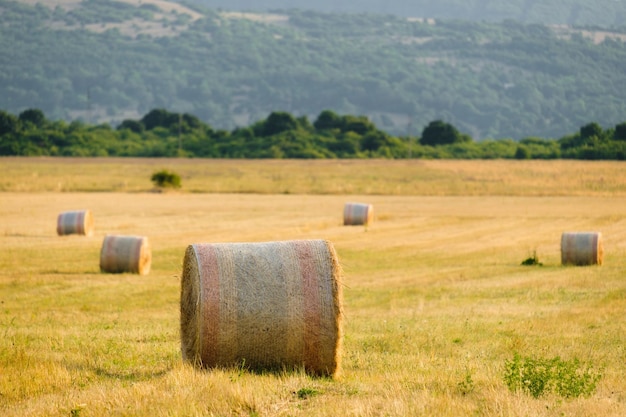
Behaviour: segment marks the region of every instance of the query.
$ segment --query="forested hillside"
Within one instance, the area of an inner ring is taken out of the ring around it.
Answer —
[[[0,1],[0,109],[15,114],[33,108],[42,110],[49,119],[118,125],[125,119],[136,119],[156,108],[192,115],[213,128],[228,130],[248,126],[278,110],[313,119],[324,110],[370,118],[380,129],[395,135],[415,135],[432,120],[444,120],[476,140],[525,137],[560,138],[591,122],[611,128],[625,119],[626,47],[623,33],[526,24],[412,19],[372,14],[327,14],[310,11],[286,11],[279,14],[242,14],[188,4],[184,7],[168,1],[51,0],[42,5],[33,0]]]
[[[613,26],[624,26],[626,22],[626,2],[617,0],[498,0],[378,0],[260,0],[186,0],[189,2],[227,10],[254,11],[270,11],[278,9],[296,9],[328,12],[389,14],[406,17],[419,17],[443,19],[460,19],[480,22],[485,21],[494,21],[513,20],[525,23],[587,25],[608,27]]]

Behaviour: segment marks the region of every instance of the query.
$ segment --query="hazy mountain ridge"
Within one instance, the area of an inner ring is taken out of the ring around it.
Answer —
[[[577,35],[582,29],[522,25],[511,21],[504,25],[451,21],[423,21],[376,15],[342,15],[287,11],[268,15],[235,13],[154,0],[99,1],[53,0],[49,8],[0,0],[1,50],[7,60],[0,64],[0,108],[16,113],[31,106],[42,109],[49,117],[118,123],[125,118],[139,117],[155,107],[192,113],[216,127],[231,129],[266,117],[271,111],[283,110],[312,117],[327,108],[342,113],[367,115],[383,129],[396,133],[419,129],[432,120],[440,118],[453,123],[476,138],[537,136],[558,137],[592,120],[608,126],[622,121],[626,106],[618,93],[624,82],[625,47],[622,41],[610,41],[595,45]],[[618,40],[622,33],[603,31]]]
[[[626,2],[617,0],[598,0],[591,2],[584,0],[508,0],[501,1],[483,0],[362,0],[357,2],[350,0],[321,0],[313,2],[309,0],[186,0],[190,3],[228,10],[249,11],[260,11],[265,12],[278,9],[289,9],[312,10],[331,13],[364,13],[387,14],[405,17],[414,17],[444,19],[460,19],[480,22],[484,21],[499,22],[509,19],[524,23],[587,25],[606,27],[623,27],[626,23]]]

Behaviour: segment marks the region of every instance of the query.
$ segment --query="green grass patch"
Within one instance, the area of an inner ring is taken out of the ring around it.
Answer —
[[[523,357],[516,353],[513,358],[505,362],[504,380],[509,389],[513,391],[520,390],[531,395],[532,397],[537,398],[551,392],[565,398],[573,398],[582,396],[587,397],[593,394],[602,375],[591,366],[582,364],[578,359],[564,360],[557,356],[550,359],[543,358]]]

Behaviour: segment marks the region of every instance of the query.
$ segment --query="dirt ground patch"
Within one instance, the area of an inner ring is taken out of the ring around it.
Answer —
[[[85,25],[84,27],[76,25],[68,25],[60,21],[50,22],[50,27],[56,30],[71,30],[84,28],[93,32],[100,33],[110,30],[117,30],[123,35],[131,37],[135,37],[139,35],[147,35],[153,37],[166,37],[175,36],[186,30],[188,26],[184,24],[171,24],[181,16],[189,16],[190,21],[194,21],[203,17],[203,15],[180,4],[162,0],[118,0],[118,1],[138,6],[148,4],[154,5],[160,9],[162,13],[154,13],[153,20],[146,20],[136,18],[117,23],[100,23]],[[50,0],[42,4],[50,8],[60,7],[69,11],[70,10],[80,7],[81,0]],[[31,5],[41,3],[41,0],[18,0]]]

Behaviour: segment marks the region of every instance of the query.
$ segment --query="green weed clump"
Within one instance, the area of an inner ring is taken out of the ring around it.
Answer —
[[[528,266],[540,266],[544,265],[539,261],[535,250],[532,255],[523,261],[522,261],[521,265]]]
[[[157,186],[163,188],[181,188],[181,179],[179,175],[173,172],[166,170],[162,170],[154,173],[151,177],[151,181]]]
[[[461,393],[463,395],[467,395],[474,391],[475,386],[470,372],[468,371],[465,376],[465,378],[461,381],[457,383],[457,387]]]
[[[321,392],[313,388],[306,387],[299,389],[297,392],[293,393],[296,394],[299,399],[306,399],[314,396],[319,394]]]
[[[595,371],[591,367],[582,365],[578,359],[566,361],[557,356],[551,359],[523,357],[516,353],[511,361],[505,361],[505,369],[504,380],[511,391],[522,390],[537,399],[548,392],[552,392],[564,398],[588,397],[595,391],[597,383],[601,379],[601,374]]]

